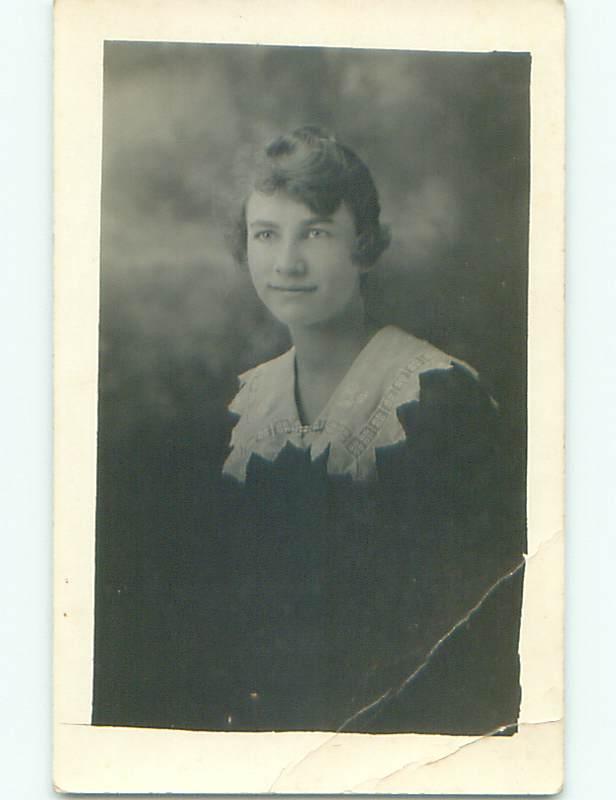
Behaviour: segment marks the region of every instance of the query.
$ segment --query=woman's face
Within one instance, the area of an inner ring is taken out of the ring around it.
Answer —
[[[258,296],[276,318],[291,327],[314,325],[332,322],[345,315],[353,305],[360,302],[359,284],[360,268],[351,260],[356,237],[354,219],[344,203],[329,217],[320,217],[307,206],[295,200],[283,191],[267,194],[255,191],[248,200],[246,211],[247,235],[247,256],[250,273]]]

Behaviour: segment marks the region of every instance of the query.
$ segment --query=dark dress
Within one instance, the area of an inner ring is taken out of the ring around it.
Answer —
[[[118,604],[112,571],[97,577],[97,659],[93,715],[94,724],[140,725],[218,730],[304,730],[467,734],[515,732],[520,700],[518,647],[525,541],[520,489],[509,469],[495,405],[471,372],[457,364],[421,373],[419,398],[396,409],[406,440],[377,450],[377,479],[370,482],[353,481],[349,476],[327,474],[327,453],[313,461],[307,451],[287,443],[274,460],[251,455],[244,483],[222,476],[208,512],[208,534],[185,547],[165,549],[127,577],[133,603]],[[157,583],[153,587],[142,573],[149,568]]]

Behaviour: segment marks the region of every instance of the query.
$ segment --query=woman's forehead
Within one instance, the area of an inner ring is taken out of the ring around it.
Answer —
[[[283,190],[267,193],[254,190],[249,197],[246,206],[246,217],[248,225],[257,221],[268,221],[280,224],[305,224],[318,221],[344,225],[348,224],[354,225],[351,213],[343,201],[332,213],[320,213],[298,198],[292,196]]]

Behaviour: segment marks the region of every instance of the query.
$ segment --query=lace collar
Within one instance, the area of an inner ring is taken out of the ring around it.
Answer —
[[[393,326],[387,326],[376,333],[357,357],[318,418],[312,425],[302,425],[295,402],[294,347],[279,357],[251,369],[240,376],[240,389],[228,409],[239,417],[231,438],[231,450],[222,472],[244,482],[248,463],[253,453],[272,462],[288,443],[298,448],[309,449],[312,461],[326,454],[328,474],[350,476],[356,480],[373,480],[376,476],[376,449],[403,441],[406,436],[396,414],[398,407],[419,398],[419,375],[427,370],[449,368],[454,360],[433,346]]]

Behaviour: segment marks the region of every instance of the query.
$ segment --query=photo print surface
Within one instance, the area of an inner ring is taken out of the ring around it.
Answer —
[[[224,731],[333,731],[375,733],[515,734],[521,706],[519,636],[526,543],[526,391],[529,189],[529,53],[472,53],[107,41],[104,49],[93,725]]]

